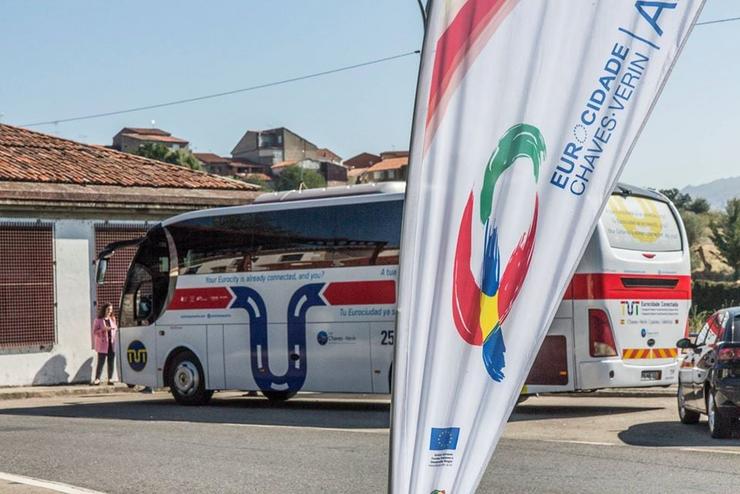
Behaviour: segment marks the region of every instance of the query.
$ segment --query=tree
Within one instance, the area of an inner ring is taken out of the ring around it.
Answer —
[[[195,170],[202,170],[200,162],[195,158],[190,150],[182,148],[178,149],[171,149],[164,145],[159,143],[146,143],[139,146],[135,154],[148,158],[173,164],[186,167]]]
[[[698,244],[706,227],[706,220],[698,214],[691,211],[679,211],[682,220],[686,231],[688,241],[691,248]]]
[[[687,209],[687,206],[691,203],[692,199],[689,194],[681,193],[677,188],[668,189],[660,190],[660,192],[668,198],[674,205],[678,209]]]
[[[326,186],[326,182],[323,176],[313,170],[304,169],[296,165],[284,168],[281,172],[274,180],[275,190],[280,191],[299,189],[302,183],[304,188],[317,188]]]
[[[724,212],[720,214],[718,219],[710,224],[712,241],[719,251],[722,258],[734,271],[734,276],[736,280],[740,278],[740,199],[736,198],[728,201]]]
[[[709,212],[710,208],[710,204],[706,199],[702,198],[696,198],[685,208],[692,212],[697,214],[701,214]]]

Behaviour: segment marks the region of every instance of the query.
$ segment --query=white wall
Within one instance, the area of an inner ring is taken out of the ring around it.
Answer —
[[[38,351],[0,350],[0,386],[12,386],[54,384],[73,382],[89,382],[97,354],[91,348],[92,295],[94,291],[91,275],[94,245],[94,220],[54,220],[54,247],[56,263],[55,279],[57,304],[55,317],[57,341],[49,351]]]

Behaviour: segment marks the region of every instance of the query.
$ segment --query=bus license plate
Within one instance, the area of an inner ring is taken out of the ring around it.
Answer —
[[[659,370],[651,370],[647,371],[642,371],[641,374],[641,381],[657,381],[661,380],[661,371]]]

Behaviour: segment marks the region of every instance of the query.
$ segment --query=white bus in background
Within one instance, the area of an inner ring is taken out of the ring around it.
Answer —
[[[122,295],[119,317],[120,374],[124,383],[169,388],[177,401],[184,404],[205,404],[215,390],[255,390],[274,400],[286,399],[299,391],[373,393],[389,393],[391,380],[398,264],[404,183],[388,183],[298,192],[264,194],[252,205],[191,212],[174,217],[152,228],[139,243]],[[670,385],[677,380],[677,354],[675,343],[685,331],[691,296],[688,244],[679,215],[665,197],[651,191],[620,185],[610,200],[554,320],[527,381],[524,394],[633,386]],[[121,243],[109,246],[99,257],[106,260]],[[104,275],[106,261],[100,262],[99,277]]]

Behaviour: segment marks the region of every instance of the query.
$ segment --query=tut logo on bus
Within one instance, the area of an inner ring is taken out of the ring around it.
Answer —
[[[620,301],[621,311],[622,316],[639,316],[640,303],[639,301]]]
[[[134,340],[129,345],[126,354],[128,363],[132,370],[139,372],[145,368],[148,357],[147,350],[144,344],[138,340]]]

